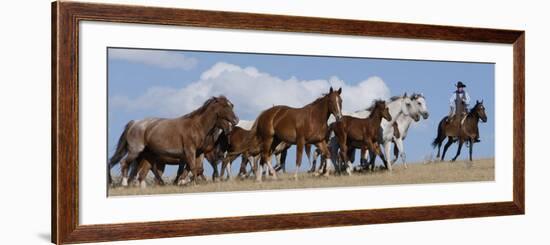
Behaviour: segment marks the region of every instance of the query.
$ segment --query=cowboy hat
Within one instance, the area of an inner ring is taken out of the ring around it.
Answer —
[[[458,83],[456,85],[457,89],[458,88],[462,87],[463,88],[467,86],[460,81],[458,81]]]

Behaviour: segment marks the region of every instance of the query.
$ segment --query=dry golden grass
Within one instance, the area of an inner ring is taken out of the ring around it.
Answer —
[[[264,177],[264,182],[258,183],[251,179],[242,180],[235,178],[229,181],[200,183],[196,185],[178,186],[169,185],[163,186],[150,186],[146,188],[132,187],[125,188],[121,187],[109,188],[109,196],[142,195],[180,193],[215,192],[242,191],[283,189],[318,188],[327,187],[361,186],[384,185],[392,185],[453,182],[484,181],[494,181],[494,158],[474,160],[473,164],[463,161],[458,161],[454,163],[446,162],[438,162],[426,164],[409,164],[407,170],[401,165],[395,165],[392,172],[386,171],[378,171],[366,173],[356,173],[351,176],[344,175],[324,177],[306,173],[299,173],[299,180],[294,180],[293,174],[287,173],[278,175],[278,179],[274,180],[270,177]]]

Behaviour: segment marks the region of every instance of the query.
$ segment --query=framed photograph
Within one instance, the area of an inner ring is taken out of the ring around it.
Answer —
[[[244,232],[525,214],[524,184],[524,69],[525,31],[257,14],[57,1],[52,4],[52,242],[58,244],[109,241]]]

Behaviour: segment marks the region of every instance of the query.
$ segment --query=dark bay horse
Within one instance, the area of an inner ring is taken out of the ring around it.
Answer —
[[[452,161],[455,161],[459,155],[464,142],[468,142],[469,146],[469,160],[472,161],[473,144],[475,143],[475,138],[479,136],[478,123],[480,119],[483,123],[487,121],[487,116],[485,112],[485,108],[482,101],[477,101],[474,107],[469,111],[464,119],[456,120],[458,119],[448,120],[446,116],[439,122],[437,136],[432,143],[433,148],[438,147],[437,157],[439,158],[442,143],[447,137],[448,140],[444,147],[443,154],[441,158],[443,162],[447,150],[454,142],[458,141],[459,143],[458,149],[456,154]]]
[[[241,169],[239,174],[246,174],[246,167],[249,161],[255,162],[249,159],[259,154],[259,147],[257,143],[253,142],[253,137],[251,137],[251,131],[242,128],[238,126],[235,126],[231,133],[227,135],[228,140],[228,145],[227,150],[225,156],[222,161],[221,173],[221,177],[223,180],[226,171],[229,179],[230,175],[231,164],[235,159],[241,156]]]
[[[382,119],[385,119],[390,122],[392,119],[385,101],[381,100],[376,100],[370,109],[371,113],[367,118],[357,118],[349,116],[344,116],[340,121],[333,123],[331,129],[337,138],[340,149],[340,156],[343,162],[347,165],[346,170],[349,176],[351,174],[352,168],[352,164],[348,156],[348,147],[360,148],[362,152],[368,150],[374,154],[380,156],[385,165],[389,167],[385,158],[380,148],[380,141],[379,143],[381,127],[380,126]],[[374,167],[374,163],[375,157],[371,157],[369,164],[370,166]]]
[[[246,177],[247,173],[246,168],[249,162],[251,164],[254,172],[257,160],[260,154],[260,147],[259,143],[250,130],[247,130],[236,125],[229,135],[227,135],[228,143],[227,151],[222,162],[221,174],[221,178],[224,178],[224,174],[227,173],[229,179],[230,176],[231,163],[241,155],[241,164],[239,172],[239,176]],[[273,154],[281,156],[281,155],[285,154],[290,145],[282,142],[274,148]]]
[[[273,178],[276,179],[277,175],[271,164],[271,157],[275,148],[282,142],[289,144],[294,144],[297,146],[296,155],[296,169],[294,175],[295,179],[297,179],[298,170],[301,165],[303,151],[306,144],[313,144],[323,152],[324,157],[330,160],[330,155],[325,138],[327,130],[327,120],[332,113],[338,121],[342,116],[342,102],[341,95],[342,89],[335,91],[331,87],[328,93],[301,108],[295,108],[279,105],[266,110],[261,113],[256,120],[252,129],[261,147],[261,164],[267,164],[269,171],[273,174]],[[256,180],[261,181],[260,167],[256,167]]]
[[[190,113],[174,119],[162,119],[156,118],[141,120],[136,122],[130,121],[126,126],[124,131],[120,137],[115,153],[110,159],[108,163],[108,172],[110,180],[110,169],[120,161],[121,166],[122,186],[128,186],[128,167],[146,148],[148,154],[163,158],[167,160],[177,160],[182,168],[185,163],[189,164],[189,168],[194,176],[199,176],[201,170],[196,163],[197,150],[203,146],[208,134],[219,128],[230,131],[235,124],[239,121],[233,111],[233,105],[228,99],[223,96],[209,98],[201,107]]]

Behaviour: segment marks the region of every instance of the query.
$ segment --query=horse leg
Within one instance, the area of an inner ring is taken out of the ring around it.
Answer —
[[[394,163],[397,162],[398,159],[400,154],[399,153],[401,152],[398,147],[397,145],[398,144],[394,142],[396,141],[393,141],[394,145],[393,143],[393,156],[394,158],[392,162]]]
[[[369,152],[367,147],[363,145],[362,147],[361,145],[360,162],[361,170],[366,169],[368,161],[367,159],[367,155]]]
[[[309,166],[312,166],[312,161],[311,157],[312,157],[311,153],[311,149],[312,145],[310,144],[306,144],[305,146],[305,150],[306,156],[308,160]]]
[[[138,164],[138,166],[136,166],[137,171],[132,171],[132,174],[138,175],[138,179],[137,179],[141,188],[146,188],[146,178],[151,168],[151,164],[148,160],[144,158],[140,158]],[[131,179],[136,177],[129,176]]]
[[[129,165],[138,157],[138,153],[134,152],[129,152],[127,156],[120,162],[121,166],[121,172],[122,178],[121,185],[126,187],[127,185],[128,187],[128,175]]]
[[[298,138],[296,146],[297,147],[296,154],[296,167],[294,173],[294,179],[297,180],[298,180],[298,173],[299,169],[301,166],[302,156],[304,149],[305,139],[303,138]]]
[[[232,161],[230,161],[226,163],[226,170],[227,176],[227,180],[231,180],[232,176],[231,175],[231,169]]]
[[[210,164],[213,170],[212,177],[212,181],[215,182],[218,180],[220,174],[219,174],[217,166],[218,166],[218,162],[217,159],[212,159],[212,161],[208,161]],[[222,169],[223,167],[223,159],[222,161]]]
[[[338,141],[339,149],[339,153],[341,161],[342,162],[346,165],[348,164],[349,160],[348,154],[347,137],[346,133],[339,129],[338,128],[335,132]],[[340,172],[340,165],[339,163],[338,169]],[[346,171],[348,171],[347,168]],[[350,173],[349,171],[348,174]]]
[[[246,169],[247,166],[249,161],[248,159],[248,155],[244,153],[242,154],[241,155],[241,162],[238,176],[242,178],[245,177],[246,177],[247,170]],[[229,156],[225,157],[228,158]],[[226,161],[225,158],[224,161]]]
[[[175,179],[173,180],[173,184],[176,185],[178,185],[180,182],[181,177],[184,176],[184,178],[185,178],[187,174],[186,171],[186,166],[185,162],[181,161],[180,161],[176,175]],[[185,175],[184,173],[185,171]]]
[[[267,164],[271,165],[271,151],[273,140],[272,136],[266,138],[261,146],[262,150],[261,151],[261,159],[260,164],[257,165],[256,170],[256,174],[255,172],[257,182],[261,182],[262,180],[262,174],[261,169],[262,171],[262,165]]]
[[[373,149],[369,149],[369,162],[367,166],[367,170],[374,171],[375,169],[375,164],[376,154],[374,150]]]
[[[226,169],[228,164],[231,160],[230,158],[232,157],[227,157],[223,159],[221,165],[220,173],[219,178],[220,180],[224,180],[225,178]]]
[[[469,146],[470,144],[469,151],[469,160],[470,162],[474,161],[472,159],[473,150],[474,140],[471,138],[467,140],[469,140]]]
[[[404,150],[404,146],[403,141],[401,138],[398,138],[395,142],[395,148],[397,149],[393,150],[397,153],[395,154],[399,154],[399,157],[401,157],[402,164],[403,164],[405,169],[408,167],[406,161],[406,154]]]
[[[154,162],[152,160],[148,160],[148,161],[152,167],[152,171],[155,177],[156,183],[159,185],[165,185],[164,180],[163,182],[162,176],[164,172],[166,164],[162,163],[163,164]]]
[[[246,177],[248,177],[257,172],[257,168],[259,167],[261,159],[261,155],[256,155],[258,156],[251,156],[249,157],[249,161],[251,165],[251,168]]]
[[[392,165],[388,163],[385,157],[382,152],[382,149],[380,148],[380,144],[371,142],[370,143],[374,149],[375,154],[380,157],[385,167],[390,171],[392,171]]]
[[[142,157],[138,157],[137,159],[133,161],[129,167],[130,167],[130,171],[128,181],[129,184],[132,184],[135,180],[141,168]]]
[[[280,165],[283,172],[284,173],[286,173],[286,160],[288,148],[284,150],[280,153],[279,164]]]
[[[310,160],[310,170],[308,170],[308,173],[312,173],[316,171],[316,165],[318,156],[319,158],[320,152],[319,154],[319,149],[316,149],[313,153],[313,158],[311,162]]]
[[[454,139],[453,141],[452,137],[448,137],[447,142],[444,147],[442,156],[441,157],[441,161],[444,161],[445,156],[447,151],[451,144],[452,145],[454,143]]]
[[[277,163],[274,167],[275,170],[278,171],[282,169],[281,160],[281,154],[282,156],[281,152],[280,152],[273,154],[275,155],[275,159]]]
[[[456,155],[455,156],[452,160],[452,162],[456,161],[456,160],[460,154],[462,146],[463,146],[464,141],[463,139],[459,139],[459,144]]]
[[[387,155],[389,159],[390,157],[391,146],[392,141],[384,141],[384,154],[386,157]],[[389,164],[392,165],[399,159],[397,158],[393,160],[390,160]]]
[[[225,173],[227,173],[227,180],[230,180],[231,178],[231,165],[234,160],[239,156],[237,155],[233,156],[231,156],[225,157],[223,161],[222,162],[222,180],[223,178]],[[246,159],[244,156],[242,162],[244,162],[244,168],[246,168]],[[241,163],[241,170],[243,166],[243,163]],[[246,169],[245,170],[246,172]]]
[[[347,175],[351,175],[351,169],[348,167],[351,167],[351,163],[349,159],[348,152],[348,148],[346,143],[342,143],[341,141],[340,146],[340,156],[342,160],[346,167],[345,171],[349,174]]]
[[[354,162],[355,164],[356,153],[355,155],[356,149],[357,148],[352,147],[348,147],[348,153],[347,153],[349,161],[349,162],[352,166]],[[360,154],[360,163],[361,161],[361,152]]]
[[[195,158],[195,162],[197,170],[197,175],[195,175],[196,180],[197,179],[201,179],[200,180],[206,183],[207,179],[204,174],[204,160],[205,156],[204,154],[200,154],[199,156]]]
[[[328,148],[327,143],[324,141],[322,141],[318,143],[317,142],[316,146],[322,153],[322,158],[324,158],[326,162],[324,165],[325,165],[325,171],[324,176],[328,177],[330,174],[330,172],[334,170],[334,166],[331,157],[331,153]]]

